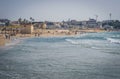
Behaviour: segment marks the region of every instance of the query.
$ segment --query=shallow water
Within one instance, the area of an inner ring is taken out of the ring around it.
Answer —
[[[80,35],[73,37],[59,37],[39,38],[35,38],[25,39],[20,43],[15,44],[17,45],[11,45],[1,48],[0,49],[0,79],[120,79],[120,46],[119,42],[120,38],[120,32],[111,32],[107,33],[91,33],[85,34],[80,36]]]

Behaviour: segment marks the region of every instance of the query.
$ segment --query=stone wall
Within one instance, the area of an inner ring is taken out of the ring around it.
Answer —
[[[2,35],[0,35],[0,46],[4,46],[5,44],[5,37]]]
[[[22,34],[32,34],[34,32],[34,28],[33,25],[24,25],[24,26],[21,31]]]

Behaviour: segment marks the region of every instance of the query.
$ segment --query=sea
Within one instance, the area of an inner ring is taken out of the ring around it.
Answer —
[[[33,38],[19,39],[13,40],[13,42],[3,47],[0,47],[0,79],[120,79],[120,32],[102,32],[100,33],[86,33],[74,36],[70,36],[52,37],[37,37]]]

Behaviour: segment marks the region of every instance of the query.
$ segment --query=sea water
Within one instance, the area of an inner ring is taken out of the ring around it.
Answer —
[[[88,33],[80,35],[68,37],[67,36],[61,37],[46,37],[30,38],[22,40],[21,42],[14,45],[13,44],[0,48],[0,79],[120,79],[120,32],[105,32],[101,33]]]

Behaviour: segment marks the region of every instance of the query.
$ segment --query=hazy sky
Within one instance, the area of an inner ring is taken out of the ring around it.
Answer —
[[[7,18],[12,20],[16,20],[20,17],[29,19],[29,17],[33,17],[35,20],[40,21],[46,21],[44,20],[53,21],[59,21],[71,19],[82,20],[86,20],[90,18],[95,18],[95,15],[99,15],[98,20],[102,20],[109,19],[109,13],[112,13],[112,19],[119,19],[120,21],[120,0],[0,0],[0,18]]]

